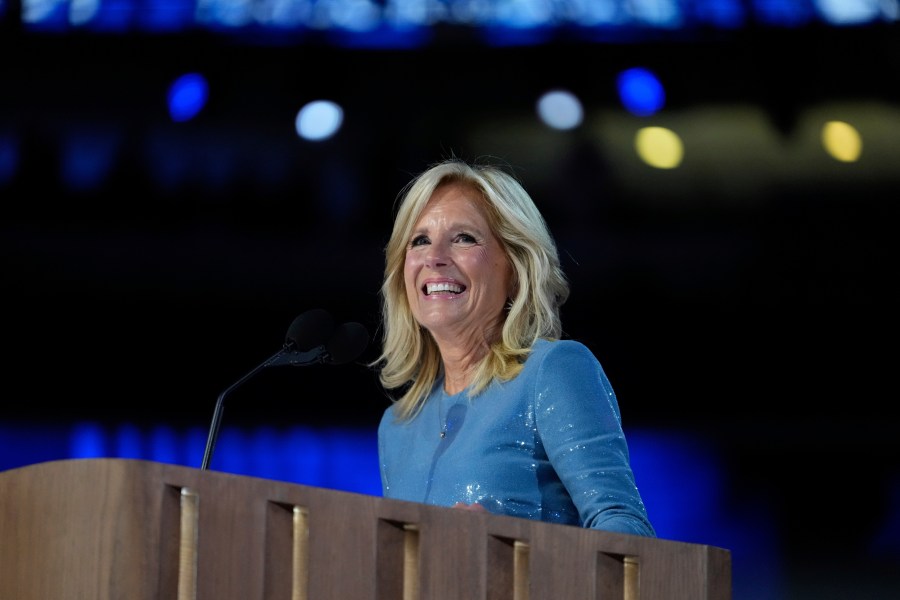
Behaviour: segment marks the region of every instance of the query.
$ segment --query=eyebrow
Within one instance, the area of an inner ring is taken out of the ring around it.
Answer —
[[[485,230],[472,222],[468,221],[467,222],[455,221],[449,224],[448,230],[453,231],[458,231],[463,230],[481,234],[483,235]],[[427,232],[428,228],[421,226],[412,228],[411,234]]]

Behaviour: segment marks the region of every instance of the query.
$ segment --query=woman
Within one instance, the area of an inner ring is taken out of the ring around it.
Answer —
[[[383,387],[396,393],[378,428],[379,456],[384,497],[439,505],[472,508],[500,514],[638,535],[655,536],[632,474],[616,396],[599,362],[585,345],[573,340],[561,340],[560,308],[570,293],[554,241],[539,210],[517,180],[500,167],[452,158],[433,165],[404,187],[386,252],[385,278],[382,286],[383,352],[375,362]]]

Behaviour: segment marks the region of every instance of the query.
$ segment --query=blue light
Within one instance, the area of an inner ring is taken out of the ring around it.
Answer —
[[[819,0],[816,4],[821,18],[827,23],[839,26],[863,24],[879,20],[882,12],[888,5],[874,0]],[[898,10],[895,4],[893,11]]]
[[[172,32],[185,31],[195,27],[194,11],[196,10],[196,2],[192,0],[168,0],[164,2],[150,2],[141,6],[140,27],[144,30],[154,32]]]
[[[105,131],[100,127],[86,127],[69,133],[64,140],[61,161],[61,177],[70,190],[88,191],[97,189],[104,183],[113,169],[120,144],[119,135],[113,131]]]
[[[561,130],[567,130],[576,128],[583,122],[584,114],[583,106],[577,97],[567,90],[558,89],[547,92],[539,98],[537,105],[537,112],[542,121],[551,128]]]
[[[169,88],[167,100],[169,113],[174,122],[183,122],[193,119],[205,106],[208,96],[208,85],[205,78],[197,73],[188,73],[176,79]]]
[[[373,49],[414,49],[427,46],[432,40],[433,34],[429,27],[397,27],[384,25],[368,31],[352,31],[337,29],[329,31],[328,38],[335,46],[346,48]]]
[[[140,2],[133,0],[105,0],[101,3],[97,2],[77,4],[73,2],[69,14],[70,25],[76,26],[98,32],[125,33],[137,30],[161,33],[184,31],[194,27],[194,0],[175,0]]]
[[[179,442],[178,435],[172,427],[167,425],[156,425],[149,433],[147,440],[148,443],[147,454],[150,460],[166,463],[179,463],[183,458],[179,453]]]
[[[326,0],[286,0],[259,2],[252,0],[60,0],[31,0],[21,2],[21,18],[26,30],[59,33],[80,30],[121,33],[144,31],[159,33],[190,31],[200,28],[236,38],[249,38],[261,45],[297,43],[304,36],[324,34],[324,39],[337,46],[352,48],[415,48],[426,44],[438,26],[478,32],[489,46],[515,46],[538,45],[572,33],[590,39],[636,40],[664,32],[698,30],[710,26],[721,29],[755,26],[798,28],[817,23],[834,26],[896,21],[897,0],[749,0],[676,0],[661,2],[654,0],[611,0],[604,2],[511,2],[507,0],[442,0],[436,3],[423,0]],[[7,0],[0,0],[0,19],[5,17]]]
[[[555,32],[554,28],[547,26],[521,27],[500,25],[496,26],[482,26],[482,39],[489,45],[495,47],[524,47],[544,44],[552,40]]]
[[[677,2],[659,2],[651,0],[632,0],[629,4],[628,12],[634,17],[637,24],[662,29],[674,30],[687,25],[683,12],[684,5]]]
[[[620,100],[625,108],[634,115],[642,117],[652,115],[661,110],[665,102],[665,94],[662,84],[652,72],[643,68],[635,67],[622,72],[617,78],[617,88]]]
[[[316,100],[306,104],[299,110],[295,119],[295,129],[300,137],[307,140],[318,141],[327,139],[335,135],[340,128],[343,121],[343,110],[339,104],[329,100]]]
[[[0,185],[4,185],[10,182],[14,177],[18,169],[19,161],[19,149],[17,141],[12,135],[0,134]]]
[[[97,458],[106,456],[106,435],[102,428],[98,423],[86,422],[78,424],[72,428],[70,436],[70,458]]]
[[[798,27],[810,24],[815,18],[814,10],[810,3],[804,2],[785,2],[781,0],[753,0],[754,12],[759,23],[766,26],[791,27]]]
[[[697,3],[694,9],[694,19],[701,23],[723,29],[736,29],[745,25],[747,20],[747,12],[745,4],[738,0],[705,0]]]
[[[23,24],[26,30],[30,30],[46,32],[62,32],[68,30],[69,18],[67,10],[68,4],[45,1],[43,2],[27,2],[23,3],[21,16]]]
[[[359,431],[341,428],[328,429],[324,439],[327,445],[325,453],[329,460],[326,476],[320,485],[331,488],[377,496],[382,494],[377,449],[377,433],[375,429]]]
[[[115,33],[128,31],[131,27],[135,18],[138,14],[137,6],[133,1],[125,0],[105,0],[102,4],[98,2],[72,2],[68,12],[69,27],[89,30],[97,32],[111,32]]]
[[[139,459],[144,456],[143,450],[142,435],[140,429],[133,424],[126,423],[118,425],[115,431],[115,448],[114,452],[115,456],[122,458]]]

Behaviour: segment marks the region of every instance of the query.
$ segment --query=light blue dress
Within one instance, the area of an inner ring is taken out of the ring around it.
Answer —
[[[469,400],[465,391],[449,397],[443,390],[443,381],[438,381],[415,420],[397,423],[392,406],[385,411],[377,431],[383,497],[443,506],[480,503],[492,513],[638,535],[655,536],[632,472],[616,396],[598,360],[586,346],[574,340],[538,341],[519,375],[511,381],[494,383],[481,395]]]

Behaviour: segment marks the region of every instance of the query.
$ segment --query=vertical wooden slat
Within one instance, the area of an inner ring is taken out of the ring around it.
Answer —
[[[529,600],[530,596],[530,548],[528,543],[516,539],[513,544],[513,570],[514,574],[513,595],[513,600]]]
[[[487,600],[530,600],[530,551],[529,544],[524,541],[490,535],[488,539],[486,569],[486,586]]]
[[[309,514],[307,509],[297,506],[293,507],[293,540],[292,563],[292,587],[291,600],[308,600],[308,587],[309,539]]]
[[[197,578],[199,527],[199,495],[190,488],[184,486],[181,490],[181,509],[179,555],[178,584],[178,600],[196,600],[197,594]]]
[[[403,600],[419,600],[419,530],[417,525],[413,524],[406,524],[403,529],[404,533],[403,580]]]
[[[640,600],[639,577],[639,561],[637,556],[624,556],[622,560],[623,566],[624,588],[624,600]]]

